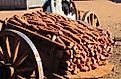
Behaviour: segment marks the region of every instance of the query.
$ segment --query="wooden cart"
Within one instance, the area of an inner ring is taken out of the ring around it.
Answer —
[[[0,78],[5,79],[10,79],[8,78],[15,79],[45,79],[43,78],[52,79],[62,79],[67,78],[71,79],[90,78],[98,78],[108,73],[112,70],[113,66],[114,65],[108,64],[106,66],[102,66],[95,70],[88,72],[81,72],[76,75],[61,75],[58,73],[59,65],[59,61],[57,56],[57,51],[64,47],[64,46],[58,43],[44,37],[36,32],[32,31],[22,27],[16,26],[6,21],[3,24],[0,33],[0,73]],[[84,25],[88,25],[89,24],[85,24],[85,22],[81,21],[78,22]],[[4,24],[7,24],[7,26],[5,25]]]

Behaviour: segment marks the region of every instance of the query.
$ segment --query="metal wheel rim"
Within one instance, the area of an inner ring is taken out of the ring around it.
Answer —
[[[39,56],[34,56],[38,54],[38,52],[34,45],[29,38],[22,33],[18,31],[12,30],[7,30],[0,32],[0,40],[3,40],[0,43],[0,68],[1,66],[0,70],[3,71],[4,71],[3,75],[0,75],[1,79],[4,79],[4,75],[5,77],[6,79],[6,74],[8,78],[13,79],[28,79],[32,78],[37,79],[41,79],[39,78],[43,79],[43,69],[42,69],[39,67],[43,64],[41,64],[41,60]],[[8,71],[1,70],[3,68]],[[23,46],[24,45],[26,46]],[[24,52],[26,53],[23,53]],[[35,58],[36,57],[38,58]]]

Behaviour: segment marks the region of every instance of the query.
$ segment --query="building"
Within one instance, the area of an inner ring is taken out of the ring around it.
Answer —
[[[9,9],[26,9],[36,7],[40,7],[47,1],[45,0],[0,0],[0,10]]]

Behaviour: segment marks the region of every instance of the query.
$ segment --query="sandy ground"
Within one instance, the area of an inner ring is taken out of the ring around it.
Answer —
[[[95,12],[98,16],[101,22],[101,27],[106,29],[110,29],[112,33],[113,37],[121,37],[121,3],[115,3],[110,1],[104,0],[96,0],[94,1],[75,1],[78,9],[85,11],[89,11],[88,10]],[[109,61],[111,61],[109,62],[115,65],[113,69],[110,73],[110,74],[103,76],[105,77],[99,78],[102,79],[121,79],[121,42],[116,42],[114,46],[114,54],[113,52],[112,56]],[[23,10],[24,11],[19,10],[17,11],[0,11],[0,19],[3,20],[6,18],[7,18],[14,14],[21,14],[27,11]],[[29,10],[29,11],[38,10],[36,9],[31,9],[33,10]]]
[[[98,16],[100,20],[102,28],[109,29],[112,33],[112,37],[121,37],[121,3],[115,3],[110,1],[104,0],[97,0],[93,1],[76,1],[77,8],[85,11],[89,11],[87,10],[95,12]],[[114,50],[112,55],[109,61],[110,61],[110,63],[114,64],[114,68],[113,69],[110,73],[110,74],[103,76],[105,77],[99,78],[102,79],[121,79],[121,42],[119,41],[117,42],[116,42],[114,46]]]

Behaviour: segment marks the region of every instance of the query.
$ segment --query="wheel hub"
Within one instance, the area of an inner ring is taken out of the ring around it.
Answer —
[[[11,66],[13,65],[10,63],[6,63],[5,66],[5,70],[9,70],[7,71],[11,73],[8,75],[12,76],[14,74],[15,68]]]
[[[5,66],[11,66],[11,63],[6,63]]]

